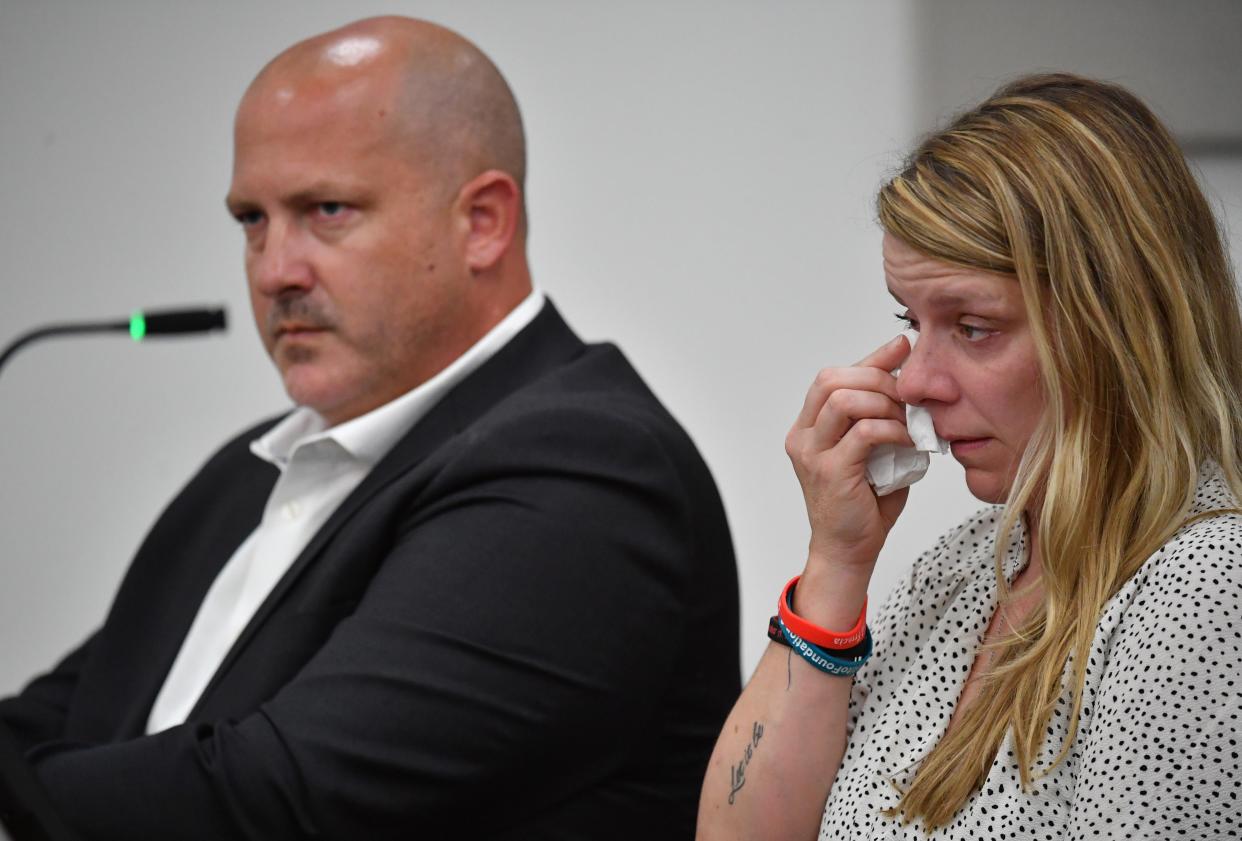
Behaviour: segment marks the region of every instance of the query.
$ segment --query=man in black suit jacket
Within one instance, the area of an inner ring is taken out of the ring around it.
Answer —
[[[691,442],[614,346],[584,345],[532,287],[525,257],[522,127],[511,94],[491,62],[459,36],[429,24],[387,17],[363,21],[296,45],[262,70],[239,106],[229,207],[245,230],[247,272],[258,326],[298,411],[240,434],[213,456],[164,512],[139,550],[102,628],[54,669],[0,705],[0,714],[64,819],[87,839],[691,838],[700,781],[716,735],[739,689],[736,576],[730,540],[715,485]],[[334,500],[304,543],[284,540],[277,511],[298,515],[281,484],[297,468],[297,450],[276,452],[290,425],[312,424],[302,441],[349,448],[345,430],[369,424],[362,451],[375,444],[375,419],[394,415],[410,420],[334,501],[335,474],[310,475],[308,498]],[[273,575],[263,553],[296,547]]]

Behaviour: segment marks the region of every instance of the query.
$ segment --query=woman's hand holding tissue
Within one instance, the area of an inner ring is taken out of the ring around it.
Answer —
[[[875,447],[870,453],[867,464],[867,477],[877,496],[881,497],[910,486],[922,479],[926,473],[930,463],[929,453],[946,453],[950,450],[948,442],[940,438],[934,430],[932,418],[928,409],[908,403],[905,408],[907,432],[914,444],[913,448],[885,444]],[[913,331],[902,331],[912,350],[918,334]]]
[[[852,367],[823,369],[816,377],[800,413],[786,438],[786,449],[802,488],[812,532],[807,566],[795,597],[801,605],[806,597],[840,588],[846,576],[865,587],[888,533],[905,505],[909,490],[902,489],[883,497],[877,497],[867,479],[867,459],[876,446],[912,447],[914,443],[907,432],[905,406],[899,401],[893,372],[908,355],[912,346],[904,336],[898,336]]]

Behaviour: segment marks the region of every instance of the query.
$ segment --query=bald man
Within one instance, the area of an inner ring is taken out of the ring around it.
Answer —
[[[524,141],[517,105],[497,69],[474,46],[442,28],[402,18],[361,21],[298,44],[263,68],[236,112],[234,172],[226,203],[244,233],[246,270],[256,324],[296,409],[243,433],[214,454],[157,521],[135,558],[103,627],[49,673],[0,705],[0,715],[64,819],[86,839],[667,839],[692,837],[698,788],[716,734],[739,690],[736,572],[726,522],[712,479],[691,442],[613,345],[583,345],[532,282],[525,254]]]

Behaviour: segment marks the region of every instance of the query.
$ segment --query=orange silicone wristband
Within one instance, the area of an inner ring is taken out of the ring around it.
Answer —
[[[786,585],[779,598],[778,611],[781,620],[790,631],[805,640],[821,648],[832,650],[849,649],[861,642],[866,632],[866,597],[856,625],[848,631],[842,632],[826,630],[796,615],[792,608],[793,593],[800,576],[794,576]]]

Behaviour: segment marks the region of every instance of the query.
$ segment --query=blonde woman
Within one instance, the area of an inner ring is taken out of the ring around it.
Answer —
[[[1065,74],[1018,79],[923,143],[878,196],[886,282],[918,344],[899,337],[856,364],[820,372],[785,443],[805,494],[812,535],[806,568],[783,596],[771,643],[720,735],[701,794],[699,838],[943,839],[1233,838],[1242,836],[1242,526],[1239,456],[1242,445],[1242,326],[1235,287],[1212,214],[1175,143],[1145,105],[1119,87]],[[960,463],[972,494],[993,505],[950,532],[916,562],[907,580],[868,618],[865,593],[885,537],[905,506],[907,490],[877,497],[865,479],[867,457],[878,444],[909,446],[904,404],[924,408]]]

